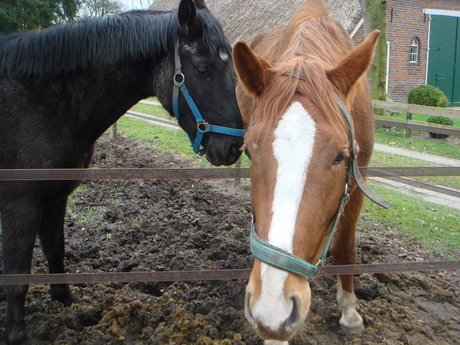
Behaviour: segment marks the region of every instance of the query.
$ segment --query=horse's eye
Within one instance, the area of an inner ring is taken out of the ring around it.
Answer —
[[[348,152],[344,150],[345,151],[341,151],[336,157],[332,163],[334,165],[338,165],[342,163],[347,157],[348,159]]]
[[[200,66],[196,67],[197,76],[204,78],[208,78],[212,76],[212,72],[211,71],[208,67],[204,66]]]

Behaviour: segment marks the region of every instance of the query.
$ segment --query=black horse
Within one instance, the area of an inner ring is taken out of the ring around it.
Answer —
[[[40,31],[14,34],[0,38],[0,169],[51,168],[80,168],[89,166],[95,140],[140,99],[155,95],[170,113],[180,115],[179,123],[194,142],[199,135],[209,161],[215,165],[229,165],[234,163],[240,155],[241,139],[242,123],[235,96],[231,48],[217,19],[211,14],[202,0],[182,0],[177,10],[168,12],[138,11],[112,17],[59,26]],[[4,274],[30,274],[33,248],[37,233],[51,273],[64,273],[64,246],[63,223],[68,195],[79,185],[74,181],[5,181],[0,183],[0,208],[3,242]],[[24,304],[28,286],[7,286],[7,308],[5,336],[7,344],[30,344],[25,331]],[[68,306],[75,302],[68,285],[51,285],[51,297]],[[204,120],[197,126],[195,104]],[[184,87],[191,97],[184,97]]]

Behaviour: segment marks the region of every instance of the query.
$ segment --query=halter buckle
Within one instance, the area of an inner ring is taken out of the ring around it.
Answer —
[[[197,129],[203,132],[208,132],[209,124],[208,122],[204,121],[202,122],[197,122]]]
[[[184,84],[185,80],[185,77],[183,73],[176,73],[173,78],[175,85],[179,86]]]

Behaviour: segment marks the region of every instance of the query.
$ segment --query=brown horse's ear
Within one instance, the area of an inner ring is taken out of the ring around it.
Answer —
[[[352,87],[358,80],[362,76],[363,76],[368,69],[372,61],[374,50],[380,32],[379,30],[375,30],[369,34],[365,41],[348,53],[335,68],[328,70],[326,73],[329,79],[339,90],[342,94],[346,96]]]
[[[242,84],[248,93],[258,98],[262,95],[273,72],[270,71],[271,66],[265,59],[254,54],[250,47],[244,41],[240,41],[235,44],[233,51],[233,57],[236,71],[238,75],[238,79]]]

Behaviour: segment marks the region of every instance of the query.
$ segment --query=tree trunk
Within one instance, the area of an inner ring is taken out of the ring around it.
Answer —
[[[368,73],[368,79],[371,91],[372,99],[381,100],[386,100],[387,95],[386,90],[387,59],[386,34],[386,17],[387,1],[383,0],[360,0],[364,15],[364,31],[365,37],[371,32],[376,29],[380,30],[380,34],[375,53],[373,62]]]

